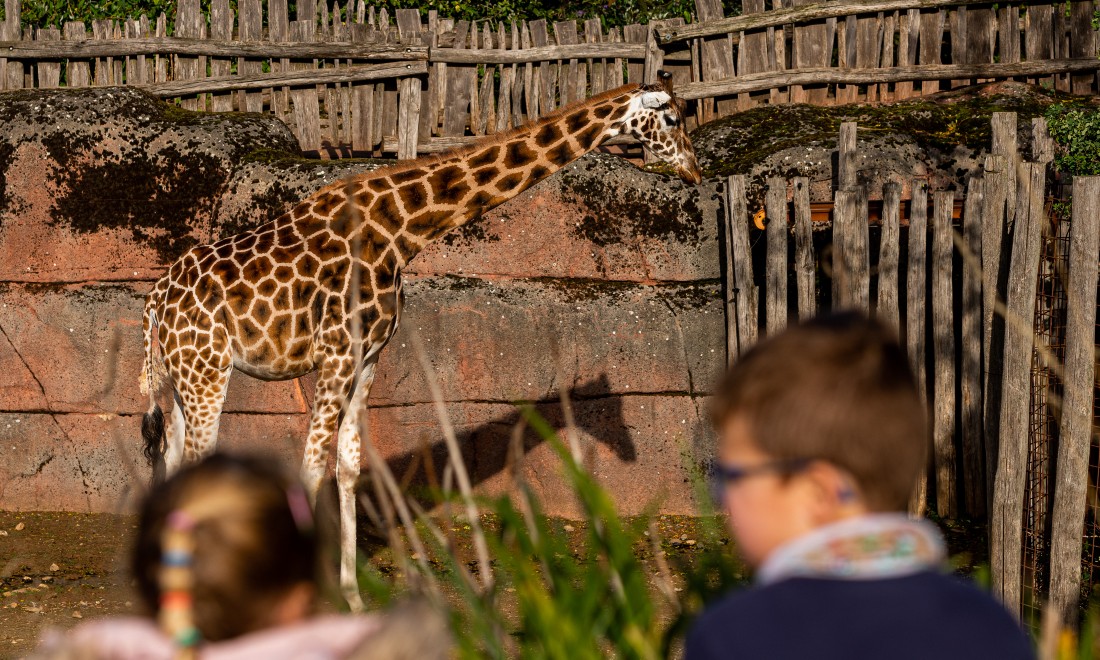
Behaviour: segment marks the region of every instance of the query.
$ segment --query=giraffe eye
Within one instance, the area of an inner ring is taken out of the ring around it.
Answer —
[[[669,127],[675,127],[679,125],[679,120],[677,117],[669,115],[665,115],[664,120],[665,124]]]

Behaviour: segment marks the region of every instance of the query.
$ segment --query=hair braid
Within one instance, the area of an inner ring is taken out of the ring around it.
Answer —
[[[195,544],[192,532],[196,522],[192,516],[183,510],[175,510],[168,517],[161,536],[161,564],[157,574],[160,596],[158,622],[163,631],[179,648],[177,656],[180,660],[190,660],[195,657],[195,648],[201,640],[200,632],[194,623],[192,589],[194,585],[193,562]]]

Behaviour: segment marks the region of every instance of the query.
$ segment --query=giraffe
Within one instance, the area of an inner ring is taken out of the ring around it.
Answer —
[[[229,376],[234,370],[265,380],[286,380],[317,371],[316,388],[301,470],[303,485],[315,505],[333,435],[337,441],[336,475],[341,529],[341,589],[354,610],[362,607],[355,578],[355,484],[361,470],[358,419],[374,380],[377,358],[399,324],[402,305],[401,269],[432,241],[520,193],[615,135],[631,134],[688,183],[700,184],[701,175],[668,74],[660,71],[657,83],[626,85],[589,98],[533,122],[442,155],[403,162],[345,179],[323,188],[276,219],[249,231],[191,249],[174,263],[146,297],[143,316],[144,363],[139,387],[151,402],[141,424],[146,452],[157,477],[214,451]],[[170,390],[172,404],[167,425],[156,397]]]

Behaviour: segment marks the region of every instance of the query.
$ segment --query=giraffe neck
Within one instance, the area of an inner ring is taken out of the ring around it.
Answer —
[[[395,238],[405,264],[432,241],[512,198],[598,146],[601,142],[615,135],[638,85],[628,85],[591,98],[519,129],[490,138],[455,153],[415,161],[363,175],[362,185],[373,199],[364,216],[385,226],[401,225],[401,230]]]

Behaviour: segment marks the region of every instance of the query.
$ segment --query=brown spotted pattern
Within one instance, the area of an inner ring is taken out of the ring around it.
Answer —
[[[684,179],[698,182],[698,167],[683,127],[669,124],[668,116],[680,117],[675,102],[660,108],[643,108],[639,97],[663,90],[671,98],[668,84],[626,86],[592,98],[532,124],[442,157],[426,158],[366,173],[324,188],[281,217],[253,230],[192,249],[169,268],[148,296],[144,321],[147,347],[156,335],[175,401],[167,428],[166,465],[170,471],[213,450],[229,377],[234,369],[261,379],[282,381],[317,370],[316,390],[301,475],[311,496],[318,492],[333,437],[338,436],[337,473],[345,538],[342,580],[352,600],[347,552],[354,558],[354,484],[359,468],[359,443],[356,420],[369,391],[378,353],[392,336],[401,314],[401,269],[431,241],[523,191],[613,135],[626,132],[639,136],[648,148],[685,170]]]

